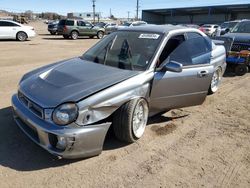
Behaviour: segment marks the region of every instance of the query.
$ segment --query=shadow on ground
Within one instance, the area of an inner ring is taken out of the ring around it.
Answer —
[[[58,35],[53,37],[51,34],[51,37],[45,37],[41,39],[46,40],[64,40],[73,41],[73,40],[69,38],[70,39],[66,39],[61,36],[62,37],[58,37]],[[82,40],[91,39],[89,38],[85,38],[87,37],[83,38],[85,37],[80,37],[76,40]]]
[[[33,171],[48,168],[67,165],[67,164],[79,161],[84,159],[73,160],[59,159],[41,148],[34,143],[19,129],[14,120],[12,116],[12,110],[10,106],[6,108],[0,109],[0,165],[9,168],[19,171]],[[129,144],[125,144],[117,140],[114,136],[112,129],[111,128],[107,135],[104,145],[103,150],[111,150],[127,146]],[[159,115],[149,119],[149,125],[151,124],[169,121],[173,119]]]

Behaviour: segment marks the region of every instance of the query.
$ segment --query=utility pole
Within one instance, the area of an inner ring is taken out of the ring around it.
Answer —
[[[139,0],[137,0],[136,11],[136,20],[140,19],[139,18]]]
[[[96,5],[95,4],[96,0],[92,0],[93,6],[93,21],[95,24],[95,7]]]
[[[130,11],[127,11],[128,15],[128,22],[130,18]]]

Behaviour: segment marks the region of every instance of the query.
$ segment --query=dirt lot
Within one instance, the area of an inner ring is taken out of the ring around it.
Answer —
[[[0,48],[0,158],[0,187],[112,187],[244,187],[250,187],[250,73],[240,78],[229,74],[225,77],[218,93],[208,97],[202,106],[173,110],[161,116],[150,118],[144,137],[136,143],[129,145],[125,145],[115,140],[112,134],[105,141],[103,153],[99,156],[83,160],[58,160],[30,141],[17,127],[12,118],[10,103],[11,96],[17,89],[18,81],[24,73],[40,66],[82,54],[87,49],[95,43],[98,39],[81,39],[76,41],[66,40],[59,36],[51,36],[47,34],[46,25],[42,23],[33,23],[39,35],[33,40],[22,43],[14,41],[0,41]]]

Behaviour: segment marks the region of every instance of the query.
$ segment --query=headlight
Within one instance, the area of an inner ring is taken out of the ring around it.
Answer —
[[[76,104],[72,103],[66,103],[68,104],[63,104],[56,108],[53,113],[53,120],[56,124],[61,125],[67,125],[71,123],[77,119],[78,113],[78,108]]]

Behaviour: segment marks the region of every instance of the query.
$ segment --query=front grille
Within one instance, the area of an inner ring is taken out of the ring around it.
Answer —
[[[18,92],[18,97],[21,102],[31,111],[36,115],[42,119],[44,118],[43,108],[33,102],[29,99],[23,94],[19,91]]]
[[[250,44],[246,43],[247,44],[243,43],[234,43],[232,46],[231,51],[234,51],[239,52],[243,50],[250,50]]]

